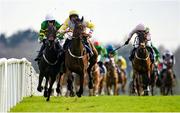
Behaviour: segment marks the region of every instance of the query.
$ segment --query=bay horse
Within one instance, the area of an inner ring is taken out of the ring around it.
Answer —
[[[107,69],[106,79],[106,83],[107,93],[109,96],[111,93],[112,88],[114,85],[114,89],[113,93],[114,95],[118,95],[118,88],[119,90],[118,85],[118,75],[116,66],[114,58],[110,55],[109,61],[107,62],[105,62],[106,69]]]
[[[68,49],[65,53],[65,61],[66,75],[68,79],[67,82],[68,85],[67,86],[68,91],[70,91],[70,96],[74,96],[73,85],[73,81],[74,77],[72,75],[72,71],[80,76],[80,87],[78,91],[77,90],[76,95],[80,98],[83,93],[83,87],[85,74],[87,73],[88,63],[88,59],[89,57],[84,47],[83,42],[82,43],[83,38],[87,38],[87,35],[83,32],[85,32],[85,26],[83,24],[83,16],[82,19],[80,19],[78,18],[75,22],[75,24],[72,37],[71,43]],[[90,77],[88,78],[93,78],[91,77]]]
[[[61,61],[58,56],[59,56],[59,51],[60,49],[55,40],[56,38],[56,30],[53,26],[49,26],[47,32],[47,38],[45,42],[45,50],[43,51],[43,55],[38,63],[39,69],[40,70],[39,79],[37,90],[41,92],[43,88],[42,88],[41,84],[44,77],[46,78],[46,80],[44,92],[44,97],[47,97],[47,100],[45,101],[49,101],[51,93],[52,87],[56,79],[56,77],[59,73],[60,69],[60,63]],[[48,89],[48,81],[50,85]]]
[[[121,84],[121,90],[124,95],[126,90],[126,88],[125,90],[127,79],[125,70],[121,69],[120,68],[120,72],[118,74],[118,84]]]
[[[101,94],[104,89],[103,89],[105,85],[105,81],[106,73],[106,69],[104,65],[102,64],[104,67],[103,67],[105,70],[104,69],[105,72],[101,72],[101,68],[97,62],[93,67],[92,70],[93,84],[93,96],[96,96],[101,95]]]
[[[148,87],[150,83],[150,80],[153,67],[153,63],[152,63],[150,58],[150,54],[148,50],[146,45],[147,41],[146,34],[144,33],[140,33],[142,34],[138,37],[139,39],[139,45],[136,49],[135,52],[135,56],[132,61],[133,73],[133,87],[135,91],[139,96],[142,95],[148,95]],[[142,30],[141,32],[143,32]]]
[[[171,95],[173,95],[173,89],[172,89],[174,85],[175,81],[173,80],[175,80],[175,76],[173,72],[173,65],[171,61],[170,63],[171,58],[167,58],[169,59],[166,59],[166,68],[162,70],[160,76],[161,74],[161,87],[160,91],[161,89],[161,94],[164,95],[168,95],[170,91]]]

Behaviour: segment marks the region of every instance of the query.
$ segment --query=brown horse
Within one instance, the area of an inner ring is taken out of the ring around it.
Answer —
[[[73,79],[72,72],[74,72],[80,76],[80,87],[78,92],[76,92],[76,95],[80,98],[83,93],[83,89],[84,77],[87,72],[88,64],[88,55],[86,51],[82,42],[83,38],[86,38],[84,33],[85,27],[83,24],[83,17],[81,20],[79,19],[76,20],[71,43],[70,47],[68,47],[68,51],[65,52],[65,60],[66,74],[68,77],[68,81],[67,79],[68,85],[68,89],[70,92],[70,97],[72,94],[72,96],[74,95],[73,86]]]
[[[105,72],[101,72],[101,70],[100,72],[101,68],[97,62],[93,67],[92,70],[93,84],[93,96],[96,96],[101,95],[102,92],[105,85],[105,81],[106,69]],[[91,95],[92,95],[91,91],[90,94]],[[105,68],[105,67],[106,66],[102,67]]]
[[[120,68],[120,72],[118,74],[118,83],[121,84],[121,90],[123,94],[125,94],[126,88],[125,90],[127,79],[125,70],[121,69]]]
[[[107,94],[110,95],[111,93],[112,86],[114,86],[114,90],[113,94],[116,95],[118,95],[118,88],[119,90],[118,85],[118,75],[116,65],[113,57],[111,55],[110,57],[110,61],[109,62],[105,62],[105,64],[107,71],[106,78],[106,82]]]
[[[133,75],[133,86],[135,91],[139,96],[142,95],[148,95],[148,86],[150,82],[149,79],[150,81],[150,76],[152,72],[153,64],[151,62],[150,58],[150,54],[148,50],[147,49],[146,44],[147,40],[145,35],[144,35],[140,37],[139,38],[139,45],[135,51],[135,56],[133,60],[132,59]]]
[[[173,72],[173,65],[171,61],[170,63],[170,59],[165,60],[168,62],[166,64],[167,68],[162,70],[161,73],[161,94],[164,95],[168,95],[169,93],[170,91],[172,96],[173,94],[173,90],[172,89],[174,85],[175,81],[175,76]]]

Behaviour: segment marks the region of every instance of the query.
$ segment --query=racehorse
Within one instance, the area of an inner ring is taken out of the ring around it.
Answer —
[[[133,73],[133,87],[135,91],[139,96],[142,95],[148,95],[148,86],[150,83],[150,78],[152,71],[153,67],[153,63],[152,63],[150,58],[150,54],[148,50],[146,45],[147,41],[146,35],[143,31],[139,36],[138,39],[139,37],[139,44],[135,51],[135,56],[132,61]]]
[[[111,93],[112,86],[114,86],[114,90],[113,94],[116,95],[118,95],[118,88],[119,90],[118,85],[118,75],[116,65],[113,57],[110,56],[110,58],[108,62],[105,62],[105,64],[107,71],[106,78],[106,82],[107,94],[110,95]]]
[[[173,80],[175,80],[175,76],[173,72],[173,65],[170,58],[169,58],[167,59],[166,60],[166,69],[163,69],[161,72],[161,91],[162,95],[168,95],[170,91],[171,93],[172,96],[173,94],[173,89],[172,89],[174,85],[175,81]]]
[[[39,68],[40,72],[39,77],[39,81],[38,85],[37,90],[41,92],[43,88],[42,88],[41,84],[44,77],[46,78],[45,88],[44,92],[44,96],[48,98],[47,99],[46,101],[49,101],[51,93],[52,87],[60,70],[60,59],[58,58],[59,54],[59,49],[60,51],[59,45],[58,47],[56,40],[55,42],[56,36],[56,29],[53,27],[48,27],[47,34],[47,40],[45,42],[45,50],[43,51],[43,55],[38,63]],[[50,85],[49,88],[47,88],[48,86],[48,81]]]
[[[118,83],[121,84],[121,89],[123,94],[125,94],[125,90],[126,92],[125,88],[127,80],[127,79],[126,75],[125,70],[120,69],[120,72],[118,74]]]
[[[84,77],[87,72],[88,64],[88,55],[84,47],[82,40],[85,38],[87,38],[87,35],[84,33],[85,27],[83,24],[83,16],[82,19],[80,19],[78,18],[75,22],[75,24],[72,37],[71,43],[68,49],[65,53],[65,61],[66,75],[68,79],[67,82],[68,82],[68,86],[67,87],[68,91],[70,91],[70,96],[74,96],[73,85],[73,81],[74,77],[72,75],[72,71],[80,76],[80,86],[79,91],[76,92],[76,95],[80,98],[83,93],[83,89]]]

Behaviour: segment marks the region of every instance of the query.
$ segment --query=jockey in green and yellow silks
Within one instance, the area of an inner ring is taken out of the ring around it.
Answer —
[[[39,32],[39,37],[38,38],[40,42],[44,42],[43,43],[40,50],[38,55],[35,59],[35,61],[41,60],[40,59],[40,58],[42,55],[44,48],[45,50],[45,45],[44,45],[46,38],[47,40],[47,35],[48,27],[53,26],[56,30],[57,32],[61,26],[58,21],[56,21],[54,17],[52,16],[54,15],[48,14],[47,14],[44,21],[41,23],[41,28]],[[58,46],[59,47],[61,48],[59,44],[60,43],[56,43]],[[62,37],[57,37],[60,38]]]

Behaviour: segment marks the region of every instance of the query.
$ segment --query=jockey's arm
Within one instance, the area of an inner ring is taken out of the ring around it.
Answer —
[[[86,21],[85,23],[87,28],[89,28],[90,29],[88,34],[91,39],[92,35],[92,34],[95,28],[95,25],[90,21]]]
[[[67,28],[69,27],[68,24],[69,18],[65,20],[65,21],[59,29],[58,32],[62,34],[66,33]]]
[[[39,37],[38,37],[40,41],[41,41],[46,38],[46,29],[47,25],[46,21],[43,21],[41,24],[41,28],[39,32]]]

